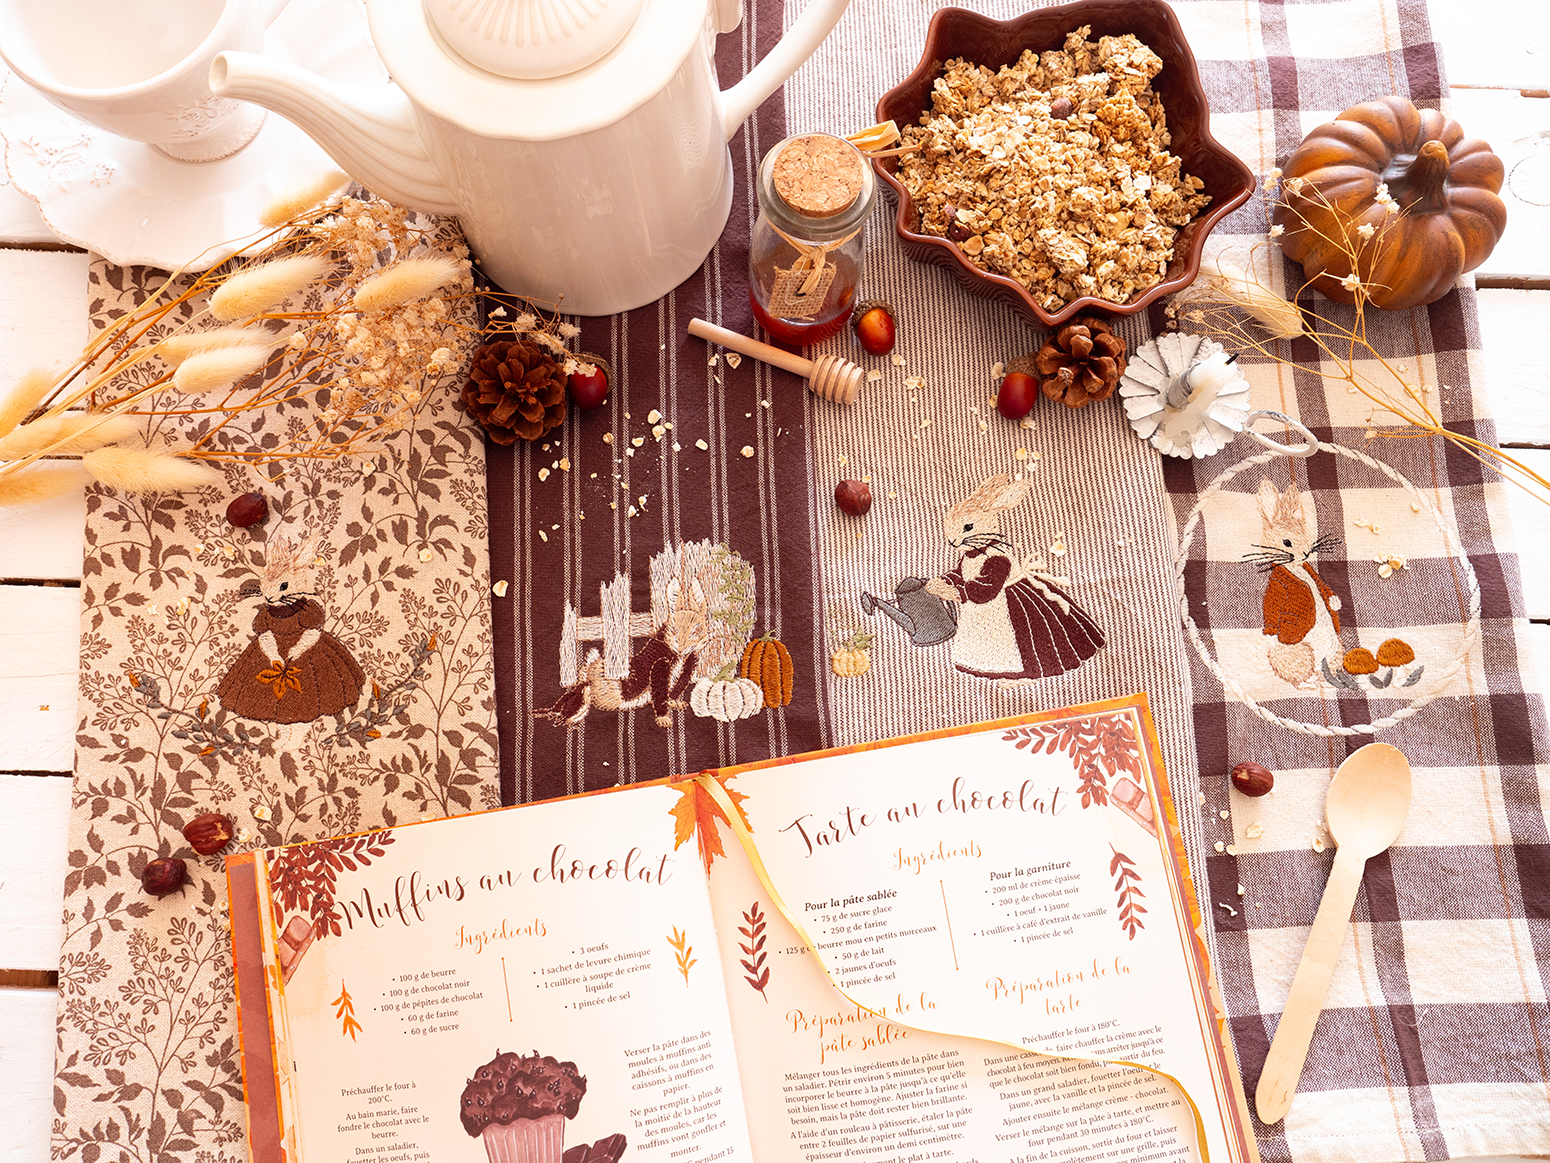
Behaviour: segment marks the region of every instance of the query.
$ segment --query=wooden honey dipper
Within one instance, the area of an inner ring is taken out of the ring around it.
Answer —
[[[697,318],[693,318],[688,325],[689,334],[698,337],[804,377],[810,390],[820,397],[836,403],[851,404],[857,399],[866,376],[865,369],[837,356],[823,354],[813,361]]]

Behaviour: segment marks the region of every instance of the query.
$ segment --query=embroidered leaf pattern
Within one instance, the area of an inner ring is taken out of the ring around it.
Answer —
[[[678,969],[684,978],[687,987],[689,983],[689,969],[698,962],[692,955],[693,950],[688,941],[686,932],[680,932],[674,925],[668,938],[670,944],[674,949]]]
[[[330,1004],[336,1007],[336,1018],[342,1019],[342,1035],[348,1035],[352,1041],[356,1041],[356,1034],[363,1028],[354,1016],[353,1000],[345,987],[345,982],[341,978],[341,993]]]
[[[314,935],[319,938],[341,933],[335,897],[337,873],[371,865],[372,858],[384,856],[383,848],[393,842],[390,828],[360,836],[340,838],[268,853],[270,889],[282,907],[276,926],[284,928],[285,913],[303,910],[312,922]]]
[[[696,778],[678,785],[680,799],[670,810],[675,822],[675,851],[692,837],[696,838],[701,859],[708,875],[715,857],[726,855],[716,825],[717,820],[732,826],[723,809]],[[753,830],[740,804],[748,797],[729,786],[734,776],[718,775],[712,776],[726,793],[745,828]]]
[[[738,930],[744,939],[738,946],[744,956],[739,963],[745,971],[745,980],[769,1002],[765,991],[770,979],[770,971],[766,963],[766,919],[760,908],[759,902],[755,901],[749,910],[742,914],[743,925]]]
[[[1129,939],[1134,940],[1136,933],[1145,927],[1141,917],[1148,910],[1138,901],[1145,896],[1140,887],[1140,877],[1131,858],[1110,846],[1113,854],[1110,865],[1110,873],[1115,876],[1115,888],[1118,894],[1119,908],[1119,922],[1126,931]]]
[[[1031,754],[1064,752],[1070,756],[1078,774],[1078,791],[1083,808],[1109,803],[1108,780],[1119,773],[1131,774],[1140,783],[1141,771],[1134,729],[1127,715],[1108,714],[1009,729],[1001,738],[1020,749],[1029,748]]]

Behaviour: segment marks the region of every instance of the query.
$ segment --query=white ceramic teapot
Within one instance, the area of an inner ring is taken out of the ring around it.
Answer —
[[[508,291],[562,304],[564,312],[599,316],[640,306],[671,290],[696,269],[719,237],[731,209],[732,171],[727,143],[745,119],[812,53],[843,13],[849,0],[813,0],[775,48],[738,85],[719,90],[713,55],[716,35],[733,30],[741,19],[741,0],[366,0],[373,39],[394,84],[363,88],[338,85],[281,62],[243,52],[222,53],[210,67],[213,92],[264,106],[295,122],[372,192],[418,209],[459,216],[471,248],[489,275]]]

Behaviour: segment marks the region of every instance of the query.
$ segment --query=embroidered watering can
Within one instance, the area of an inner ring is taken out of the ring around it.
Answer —
[[[602,315],[642,306],[672,289],[699,266],[719,236],[730,212],[734,178],[727,144],[747,116],[808,58],[842,15],[849,0],[813,0],[771,52],[739,84],[720,90],[713,56],[716,36],[737,28],[742,0],[366,0],[372,37],[394,84],[372,87],[343,86],[276,59],[243,52],[222,52],[210,67],[213,92],[268,107],[306,130],[345,170],[376,194],[414,208],[459,217],[471,248],[485,270],[505,290],[557,304],[570,314]]]
[[[952,638],[957,630],[957,612],[954,606],[926,591],[926,579],[912,577],[901,580],[895,587],[895,601],[891,603],[863,591],[861,598],[862,610],[869,615],[880,612],[897,623],[908,633],[913,644],[922,647],[934,645]]]

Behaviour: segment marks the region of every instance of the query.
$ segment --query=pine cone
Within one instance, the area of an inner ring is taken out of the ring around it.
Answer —
[[[512,445],[517,439],[534,440],[561,423],[565,417],[567,376],[561,364],[536,343],[520,340],[493,340],[480,346],[472,356],[469,379],[460,395],[466,408],[497,444]]]
[[[1058,399],[1071,408],[1082,407],[1090,401],[1107,399],[1113,392],[1126,367],[1126,347],[1122,338],[1115,334],[1107,323],[1093,317],[1081,316],[1059,329],[1032,359],[1032,374],[1040,380],[1043,393],[1051,399]]]

